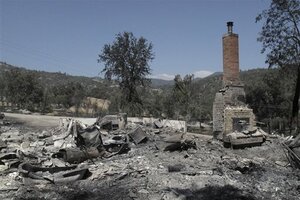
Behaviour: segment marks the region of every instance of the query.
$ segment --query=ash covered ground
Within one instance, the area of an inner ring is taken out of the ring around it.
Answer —
[[[294,169],[290,166],[284,150],[280,143],[284,140],[279,136],[268,140],[260,146],[242,149],[236,149],[224,148],[222,143],[208,136],[192,133],[183,134],[169,128],[163,128],[158,131],[152,128],[141,126],[149,139],[144,143],[136,144],[129,142],[130,151],[107,158],[100,158],[89,159],[78,164],[80,168],[87,167],[90,173],[85,179],[66,183],[53,183],[49,182],[36,184],[23,183],[23,178],[20,174],[18,168],[13,165],[7,167],[6,163],[1,163],[0,174],[0,199],[98,199],[141,199],[146,200],[151,199],[185,199],[190,200],[199,199],[204,200],[225,199],[284,199],[291,200],[300,198],[300,174],[298,169]],[[26,146],[31,148],[31,154],[35,155],[35,159],[19,158],[20,162],[28,162],[34,160],[34,164],[43,166],[46,162],[55,165],[47,160],[53,152],[51,138],[56,129],[55,127],[32,127],[25,123],[12,123],[11,125],[1,126],[0,137],[8,146],[0,151],[2,155],[13,152],[24,150]],[[196,144],[185,148],[172,149],[172,151],[166,151],[160,147],[166,145],[167,138],[173,138],[178,136]]]

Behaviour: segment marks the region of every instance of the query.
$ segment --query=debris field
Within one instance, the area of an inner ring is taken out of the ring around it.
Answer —
[[[122,125],[122,116],[117,116],[104,120],[99,118],[94,125],[87,125],[77,120],[71,119],[64,119],[57,127],[41,129],[18,124],[13,122],[2,124],[0,130],[0,199],[121,199],[125,200],[134,199],[152,200],[161,199],[165,200],[180,199],[205,199],[284,199],[288,200],[299,199],[300,193],[300,176],[299,169],[292,165],[287,150],[282,144],[287,139],[277,135],[269,138],[260,146],[238,149],[224,148],[222,142],[215,140],[210,136],[193,133],[185,133],[175,128],[164,126],[160,121],[150,124],[133,123],[129,122]]]

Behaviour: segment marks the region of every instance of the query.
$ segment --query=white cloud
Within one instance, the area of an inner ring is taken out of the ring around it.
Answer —
[[[195,78],[203,78],[208,76],[212,74],[214,72],[203,70],[199,70],[201,71],[197,71],[193,73]]]
[[[167,74],[159,74],[155,75],[152,75],[148,77],[151,78],[158,79],[167,80],[173,80],[175,77],[175,75]]]

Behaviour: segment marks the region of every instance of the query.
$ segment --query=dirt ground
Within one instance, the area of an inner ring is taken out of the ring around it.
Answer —
[[[29,185],[23,184],[16,168],[0,172],[0,199],[66,199],[70,200],[81,199],[116,199],[171,200],[175,199],[201,200],[264,199],[284,199],[288,200],[299,199],[300,193],[300,171],[290,167],[284,151],[280,144],[283,139],[279,136],[266,142],[261,146],[242,149],[236,149],[224,148],[221,142],[213,140],[211,136],[187,133],[186,137],[195,141],[198,148],[171,152],[161,150],[158,145],[161,141],[162,133],[149,134],[149,140],[145,143],[137,145],[130,144],[131,150],[127,153],[114,156],[110,158],[99,158],[83,162],[80,166],[87,166],[92,174],[87,179],[65,184],[49,184]],[[59,117],[20,115],[13,114],[7,116],[20,124],[7,127],[1,127],[0,131],[1,135],[18,130],[21,134],[33,133],[38,134],[42,131],[50,130],[57,125]]]

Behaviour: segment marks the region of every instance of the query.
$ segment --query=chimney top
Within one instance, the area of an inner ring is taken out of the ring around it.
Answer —
[[[227,21],[228,34],[232,34],[233,32],[233,23],[234,22],[230,21],[228,23]]]

